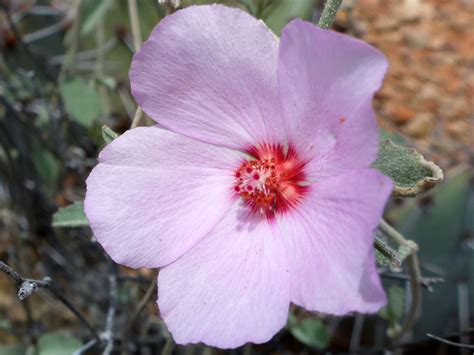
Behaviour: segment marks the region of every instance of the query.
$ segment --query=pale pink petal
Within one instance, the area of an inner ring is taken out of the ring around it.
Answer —
[[[99,163],[93,170],[87,180],[87,192],[85,202],[85,211],[95,236],[110,256],[118,263],[133,267],[159,267],[170,263],[189,249],[215,226],[232,204],[233,171],[240,165],[240,159],[235,152],[205,144],[157,127],[135,128],[128,131],[105,147],[99,157]]]
[[[371,103],[374,92],[379,88],[387,68],[387,62],[383,54],[366,43],[348,36],[328,30],[322,30],[312,24],[298,20],[294,20],[283,29],[279,53],[278,72],[278,88],[289,139],[301,154],[310,161],[308,165],[308,172],[311,178],[315,180],[347,171],[354,168],[363,168],[368,166],[375,160],[378,149],[378,131]]]
[[[174,131],[206,142],[242,150],[262,141],[279,142],[282,138],[282,126],[278,103],[276,83],[276,67],[279,43],[269,29],[260,21],[240,10],[219,5],[207,6],[194,6],[178,11],[162,20],[133,59],[130,76],[132,92],[137,102],[149,116],[162,125]]]
[[[340,315],[354,311],[371,313],[375,312],[385,304],[386,298],[375,268],[373,240],[375,229],[380,221],[384,206],[392,189],[392,181],[371,168],[353,171],[336,177],[325,179],[312,185],[309,194],[297,208],[280,217],[278,224],[281,236],[284,241],[290,267],[291,285],[291,301],[311,311]]]
[[[281,239],[275,237],[272,225],[261,219],[257,221],[248,216],[248,208],[237,202],[232,211],[224,217],[220,224],[191,250],[172,264],[161,270],[158,279],[158,305],[162,316],[175,341],[180,344],[203,342],[208,345],[224,348],[233,348],[249,342],[260,343],[269,341],[286,323],[289,304],[289,278],[287,262]]]

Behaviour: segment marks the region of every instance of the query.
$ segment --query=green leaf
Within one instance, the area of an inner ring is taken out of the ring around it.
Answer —
[[[427,191],[443,180],[443,173],[441,169],[432,162],[426,161],[423,156],[413,149],[397,145],[388,140],[380,142],[379,156],[373,165],[384,174],[392,178],[395,184],[393,195],[395,197],[415,197]]]
[[[264,13],[263,19],[269,28],[278,36],[279,36],[283,27],[290,21],[295,18],[310,19],[313,12],[314,0],[300,0],[296,1],[292,0],[282,0],[278,2],[277,1],[275,6],[268,11],[268,13]]]
[[[116,132],[115,132],[109,127],[105,125],[103,125],[102,128],[102,136],[106,144],[108,144],[110,143],[119,136]]]
[[[388,320],[392,322],[399,322],[403,318],[404,310],[405,292],[403,288],[396,286],[391,286],[388,290],[387,297],[388,295],[388,303],[379,313],[382,318]]]
[[[43,182],[49,186],[50,188],[54,188],[56,182],[59,175],[59,165],[56,159],[53,154],[46,150],[43,149],[39,150],[35,150],[32,155],[34,164],[37,171],[39,175]]]
[[[22,345],[0,345],[0,355],[24,355],[26,352],[26,348]]]
[[[329,335],[325,326],[320,319],[314,318],[307,318],[300,321],[295,320],[291,315],[289,322],[289,331],[297,340],[306,345],[315,348],[324,348],[328,345],[329,341]]]
[[[256,17],[257,17],[259,8],[254,0],[240,0],[240,3],[244,5],[246,7],[250,14],[251,14]]]
[[[391,286],[388,290],[387,294],[388,296],[388,301],[386,306],[379,312],[379,316],[383,319],[389,321],[389,326],[386,333],[390,336],[400,331],[401,327],[400,322],[402,319],[404,314],[405,292],[403,288],[396,286]]]
[[[57,333],[48,333],[41,336],[38,341],[38,355],[67,355],[72,354],[82,346],[80,341],[68,335],[59,332]]]
[[[85,227],[89,226],[89,222],[84,212],[84,204],[81,202],[74,202],[74,203],[64,208],[60,208],[53,216],[52,227]]]
[[[65,82],[61,86],[61,94],[67,111],[77,123],[87,128],[91,126],[96,118],[98,118],[101,114],[101,104],[99,94],[94,85],[90,84],[79,78],[76,78]]]

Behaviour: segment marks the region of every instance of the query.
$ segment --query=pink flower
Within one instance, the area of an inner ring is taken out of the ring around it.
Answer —
[[[97,240],[116,262],[134,268],[161,267],[158,279],[158,304],[161,315],[177,344],[201,342],[223,348],[237,347],[247,342],[265,343],[286,324],[290,302],[309,310],[336,315],[352,312],[374,313],[387,301],[374,264],[373,235],[392,187],[391,180],[369,167],[377,156],[378,134],[371,103],[374,92],[380,87],[387,65],[386,59],[379,51],[360,41],[296,19],[287,25],[279,41],[264,24],[238,9],[215,5],[186,8],[162,20],[133,59],[130,75],[133,95],[143,109],[160,126],[131,129],[106,147],[87,181],[86,212]]]

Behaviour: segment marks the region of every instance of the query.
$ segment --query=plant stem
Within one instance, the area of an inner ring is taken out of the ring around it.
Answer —
[[[21,284],[24,280],[22,276],[11,268],[6,264],[4,262],[0,261],[0,271],[1,271],[7,274],[12,280],[16,282],[17,286],[20,286]]]
[[[72,7],[68,10],[73,13],[69,17],[73,19],[73,23],[71,29],[71,41],[69,47],[66,52],[65,57],[59,72],[57,82],[61,84],[64,80],[68,71],[73,65],[75,61],[77,52],[79,47],[80,27],[80,19],[81,13],[80,9],[81,5],[81,0],[75,0]]]
[[[140,25],[137,8],[137,4],[136,0],[128,0],[128,5],[130,16],[131,26],[133,39],[133,43],[135,52],[139,50],[142,43],[141,31],[140,30]]]
[[[137,4],[136,0],[128,0],[128,4],[130,16],[131,25],[132,29],[133,43],[135,54],[140,48],[142,43],[142,39],[140,29],[140,25],[137,8]],[[142,109],[138,106],[132,121],[131,128],[137,127],[141,123],[143,115]]]
[[[142,108],[138,106],[136,110],[135,114],[132,121],[131,128],[135,128],[140,125],[141,121],[142,121],[143,113]]]
[[[407,257],[408,272],[410,277],[411,301],[409,309],[407,315],[403,324],[400,330],[393,335],[393,340],[397,340],[401,338],[403,334],[407,332],[412,329],[419,315],[421,303],[421,283],[422,279],[419,264],[418,257],[416,252]]]
[[[162,350],[162,355],[172,355],[173,349],[175,348],[175,344],[172,338],[170,337],[168,337],[165,344],[163,349]]]
[[[113,352],[114,348],[114,326],[117,304],[117,291],[118,293],[117,284],[117,276],[115,274],[109,277],[110,289],[110,298],[109,302],[110,302],[106,320],[106,325],[104,335],[105,340],[107,344],[103,352],[104,355],[109,355]]]
[[[392,239],[395,242],[400,245],[405,246],[409,248],[411,252],[417,252],[419,248],[417,244],[413,241],[405,239],[401,233],[400,233],[386,222],[386,221],[382,219],[379,225],[380,230],[386,235]]]
[[[138,305],[130,319],[126,332],[128,333],[129,331],[136,321],[141,313],[148,303],[151,297],[155,294],[157,285],[157,276],[155,276],[152,281],[152,282]]]
[[[396,243],[409,249],[410,253],[407,257],[407,264],[412,297],[408,312],[404,322],[400,330],[393,335],[393,339],[397,340],[414,326],[414,324],[418,317],[421,304],[421,284],[423,280],[421,274],[417,253],[418,249],[418,245],[414,242],[405,238],[384,220],[383,219],[379,225],[379,229]]]
[[[97,344],[97,340],[96,339],[92,339],[82,346],[77,350],[72,354],[74,355],[83,355]]]
[[[319,27],[323,29],[329,29],[331,26],[335,18],[338,9],[342,2],[342,0],[327,0],[325,4],[324,8],[318,23]]]
[[[122,335],[122,345],[124,349],[127,345],[130,332],[134,324],[148,303],[153,294],[155,294],[157,285],[157,275],[155,274],[153,278],[152,282],[149,286],[145,294],[139,303],[137,307],[130,318],[129,322],[124,328]]]
[[[105,25],[103,21],[99,21],[96,27],[96,36],[97,52],[96,65],[95,70],[96,78],[100,80],[105,78],[104,68],[105,52],[103,49],[105,45]],[[110,100],[107,89],[103,85],[99,85],[98,88],[102,106],[103,112],[108,120],[111,111]]]

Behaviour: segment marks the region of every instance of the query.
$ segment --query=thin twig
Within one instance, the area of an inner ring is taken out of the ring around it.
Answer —
[[[446,281],[441,277],[425,277],[423,276],[420,281],[420,285],[426,288],[426,289],[430,292],[434,291],[432,285]],[[388,278],[397,280],[408,281],[410,278],[410,276],[406,274],[402,273],[397,273],[385,271],[384,271],[379,274],[383,277],[387,277]]]
[[[58,9],[51,6],[45,6],[38,5],[34,6],[29,7],[31,8],[26,9],[23,11],[12,14],[12,19],[14,23],[18,23],[20,21],[28,15],[33,16],[60,16],[64,14],[64,11]]]
[[[66,29],[71,20],[68,15],[58,22],[52,25],[30,33],[23,35],[23,39],[25,43],[30,43],[50,36]]]
[[[342,0],[327,0],[320,18],[318,24],[319,27],[325,29],[329,29],[331,26],[335,18],[338,9],[342,2]]]
[[[73,19],[73,23],[71,29],[71,41],[68,49],[65,56],[65,59],[60,69],[58,76],[58,82],[60,83],[64,81],[66,74],[71,67],[75,60],[77,52],[79,47],[80,27],[80,17],[81,13],[80,8],[81,4],[81,0],[75,0],[72,7],[68,10],[72,13],[71,18]]]
[[[130,319],[126,332],[128,333],[131,328],[142,312],[148,303],[151,297],[155,292],[157,285],[157,277],[154,277],[153,281],[152,282],[140,302]]]
[[[359,348],[364,324],[364,315],[362,314],[356,314],[354,321],[354,323],[350,341],[350,348],[349,348],[351,352],[354,351]]]
[[[46,288],[49,292],[66,306],[90,332],[96,340],[100,342],[100,338],[98,334],[95,330],[77,309],[55,286],[52,282],[51,278],[47,277],[43,278],[43,280],[38,280],[25,278],[15,271],[4,262],[0,261],[0,270],[9,276],[16,284],[19,289],[18,293],[18,297],[20,300],[24,300],[40,288]]]
[[[97,56],[95,72],[97,78],[103,79],[105,77],[104,66],[105,52],[100,50],[105,44],[105,26],[103,21],[99,21],[96,27],[96,40],[98,56]],[[110,104],[110,100],[107,89],[101,84],[98,88],[102,106],[103,112],[108,119],[111,111]]]
[[[128,0],[128,3],[132,32],[134,49],[136,53],[140,48],[142,43],[142,39],[140,29],[140,24],[138,15],[137,6],[136,0]],[[141,124],[143,113],[142,109],[138,106],[132,121],[131,128],[135,128]]]
[[[168,337],[164,346],[162,350],[161,355],[172,355],[173,349],[175,348],[175,344],[172,338],[170,337]]]
[[[135,112],[136,112],[135,105],[135,104],[132,99],[128,90],[122,85],[117,85],[117,93],[128,115],[132,121],[134,120]]]
[[[109,279],[110,285],[110,303],[107,315],[106,322],[105,332],[103,337],[107,344],[104,350],[103,355],[110,355],[114,349],[114,324],[117,305],[117,275],[111,275]]]
[[[11,279],[17,283],[17,286],[19,286],[23,281],[24,280],[22,276],[11,268],[6,264],[4,262],[0,261],[0,271],[1,271],[7,274]]]
[[[25,13],[29,15],[40,16],[57,16],[61,15],[65,12],[61,10],[52,6],[47,6],[35,5],[26,10]]]
[[[157,283],[157,275],[155,275],[152,282],[135,310],[128,323],[125,327],[122,336],[122,348],[125,349],[127,345],[130,332],[134,324],[154,293],[156,289]]]
[[[98,343],[96,339],[92,339],[89,341],[80,348],[73,353],[73,355],[81,355],[85,353],[92,348]]]
[[[392,239],[395,242],[400,245],[408,247],[412,252],[417,252],[419,248],[418,247],[418,246],[414,241],[405,239],[402,234],[397,231],[396,229],[389,225],[386,221],[382,219],[379,225],[380,230],[386,235]]]
[[[410,253],[407,257],[407,265],[412,296],[410,306],[402,326],[392,337],[395,341],[399,339],[413,327],[420,313],[421,299],[421,288],[422,278],[417,254],[418,246],[414,241],[408,240],[384,220],[383,219],[379,225],[379,229],[386,235],[399,245],[407,247]]]
[[[462,281],[457,283],[457,290],[458,318],[459,330],[462,332],[468,329],[469,327],[470,314],[469,307],[469,290],[468,283]],[[460,342],[464,343],[469,342],[470,338],[469,336],[460,336]],[[463,355],[467,355],[469,352],[466,350],[462,350],[460,353]]]
[[[395,341],[399,339],[407,332],[412,329],[415,323],[419,316],[421,303],[421,275],[417,253],[413,253],[408,256],[407,259],[408,272],[410,276],[411,301],[410,306],[402,326],[392,337]]]
[[[451,341],[429,333],[426,334],[426,335],[431,338],[439,341],[449,345],[458,347],[463,348],[470,349],[474,349],[474,345],[464,344]]]
[[[78,63],[78,62],[92,60],[104,55],[114,49],[118,42],[115,38],[113,38],[104,43],[102,47],[82,51],[77,53],[75,58],[75,62]],[[67,54],[63,55],[59,55],[51,57],[47,62],[51,65],[62,65],[65,61],[67,57]]]
[[[135,113],[131,126],[131,128],[135,128],[140,125],[142,120],[143,114],[143,112],[140,106],[138,106]]]

